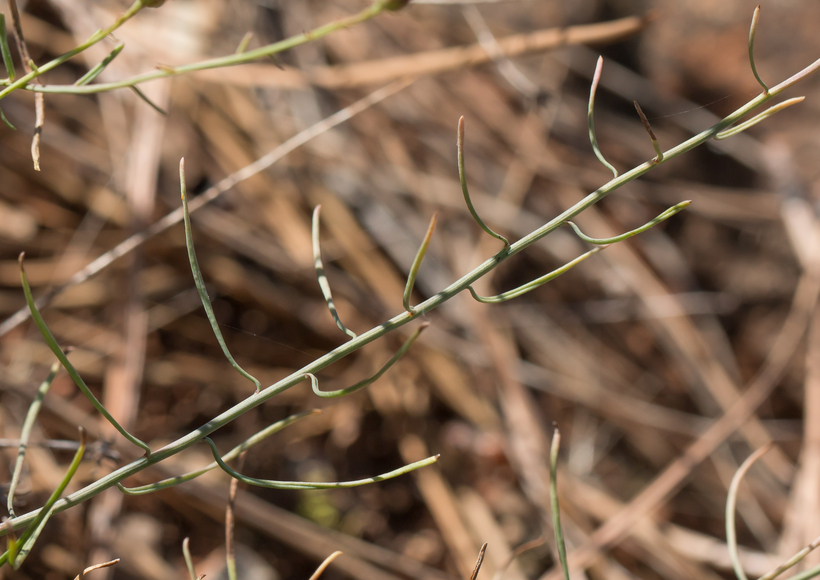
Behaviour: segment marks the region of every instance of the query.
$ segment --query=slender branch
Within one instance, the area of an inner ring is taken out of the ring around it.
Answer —
[[[527,248],[552,232],[617,189],[649,172],[661,163],[647,161],[603,185],[588,195],[584,199],[543,225],[488,259],[476,268],[417,306],[414,313],[405,311],[338,347],[262,391],[256,396],[243,400],[196,429],[151,454],[122,467],[57,502],[54,511],[62,511],[93,497],[128,477],[192,446],[206,436],[280,393],[303,381],[307,373],[316,373],[373,341],[435,309],[496,268],[499,264]],[[783,91],[820,69],[819,59],[771,89],[768,94],[759,95],[714,125],[665,152],[662,162],[666,162],[705,143],[716,134],[724,130]],[[9,526],[0,532],[4,536],[10,528],[19,529],[29,524],[40,511],[36,510],[8,521]]]
[[[161,67],[156,70],[119,81],[109,83],[79,86],[26,86],[31,80],[63,63],[86,49],[115,29],[142,8],[142,0],[137,0],[128,12],[120,20],[117,25],[96,34],[89,41],[58,58],[40,67],[39,71],[30,73],[22,77],[0,92],[0,100],[15,89],[24,88],[38,92],[68,94],[92,94],[130,87],[150,81],[204,70],[229,67],[243,64],[279,53],[324,37],[334,32],[362,23],[375,17],[391,8],[387,2],[377,1],[355,15],[340,19],[287,39],[255,49],[175,67]]]

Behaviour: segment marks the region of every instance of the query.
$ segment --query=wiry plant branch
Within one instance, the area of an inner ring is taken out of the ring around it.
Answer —
[[[256,396],[247,398],[223,412],[195,430],[144,457],[127,464],[56,503],[53,511],[61,511],[86,500],[138,472],[200,442],[203,438],[287,389],[303,381],[308,373],[314,374],[377,339],[440,306],[509,259],[565,224],[579,214],[622,186],[640,177],[659,165],[705,143],[716,134],[726,129],[791,86],[818,70],[820,63],[819,59],[771,89],[767,94],[760,94],[717,123],[665,152],[661,160],[651,160],[637,166],[595,190],[578,203],[493,256],[436,294],[415,307],[414,312],[404,311],[391,319],[361,334],[263,390]],[[6,535],[10,530],[24,527],[36,519],[42,510],[36,510],[8,521],[0,535]]]

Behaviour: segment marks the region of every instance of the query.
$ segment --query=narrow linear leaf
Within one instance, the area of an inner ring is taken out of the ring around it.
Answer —
[[[320,217],[321,205],[317,205],[313,212],[312,221],[312,242],[314,263],[319,285],[329,311],[339,329],[351,338],[356,338],[356,333],[348,329],[341,321],[334,303],[328,281],[326,277],[321,256],[320,237]]]
[[[467,287],[474,299],[480,302],[493,304],[507,301],[527,293],[539,287],[565,273],[592,255],[606,248],[606,246],[601,246],[591,250],[547,274],[539,278],[512,290],[493,296],[487,297],[478,295],[471,285]]]
[[[1,108],[0,110],[0,120],[2,120],[4,124],[12,130],[17,130],[15,126],[8,120],[2,110]]]
[[[407,312],[414,313],[415,309],[410,304],[410,299],[418,272],[425,256],[435,228],[437,220],[437,211],[432,217],[428,229],[411,266],[403,296],[403,306]]]
[[[507,238],[495,232],[487,226],[477,213],[472,203],[466,181],[466,176],[463,147],[464,141],[465,119],[461,116],[458,123],[457,138],[458,165],[459,177],[463,196],[469,212],[478,225],[487,233],[503,242],[505,247],[509,247],[510,243]]]
[[[33,319],[45,341],[79,389],[97,410],[119,432],[129,441],[144,450],[147,457],[151,452],[150,447],[139,439],[133,436],[118,423],[93,394],[67,357],[48,328],[35,304],[23,265],[24,253],[20,253],[19,259],[21,278],[25,298]]]
[[[759,20],[760,14],[760,4],[754,10],[748,41],[748,52],[751,70],[756,79],[763,89],[764,94],[768,94],[769,88],[763,81],[759,75],[756,68],[754,56],[754,41]]]
[[[579,238],[589,243],[597,245],[607,245],[619,242],[644,232],[681,211],[691,204],[691,200],[686,200],[675,205],[666,210],[642,226],[618,236],[607,238],[593,238],[586,235],[580,230],[576,224],[571,221],[567,222],[573,229]]]
[[[656,156],[653,163],[657,164],[663,161],[664,155],[659,145],[659,143],[654,133],[648,120],[637,101],[635,99],[633,103],[640,118],[651,140],[654,149],[656,153]]]
[[[15,80],[15,75],[13,62],[8,41],[7,32],[5,24],[5,15],[0,12],[0,50],[9,81],[14,82]]]
[[[234,359],[230,352],[219,328],[213,310],[198,263],[193,242],[191,222],[188,206],[186,185],[184,169],[184,157],[180,162],[179,170],[180,176],[180,184],[186,245],[188,252],[190,266],[197,290],[214,334],[225,356],[233,367],[239,373],[254,384],[256,388],[255,395],[261,391],[261,384],[258,380],[243,369]]]
[[[100,62],[74,83],[74,86],[83,86],[89,84],[98,77],[109,64],[113,61],[124,48],[125,44],[119,44]]]
[[[560,431],[556,428],[552,439],[550,455],[550,500],[554,530],[559,558],[559,560],[565,580],[570,580],[565,541],[561,523],[559,502],[557,488],[557,466],[558,454],[560,446]]]
[[[342,482],[306,482],[270,480],[247,477],[233,470],[222,460],[214,443],[209,437],[202,439],[210,446],[214,458],[221,468],[232,477],[243,483],[254,486],[275,489],[306,490],[325,489],[351,488],[394,478],[435,463],[438,459],[439,455],[432,456],[420,461],[409,464],[395,470],[373,477],[357,480]]]
[[[28,410],[22,426],[17,457],[9,486],[7,497],[7,506],[9,514],[12,518],[16,517],[13,506],[14,497],[22,470],[32,428],[42,405],[43,400],[59,370],[62,366],[58,360],[51,367],[49,373],[45,379],[40,385],[36,395]]]
[[[321,391],[318,386],[318,380],[312,373],[307,373],[305,376],[310,379],[313,392],[318,396],[324,398],[335,398],[350,394],[371,384],[377,380],[399,360],[410,348],[415,341],[420,335],[429,325],[429,323],[423,323],[410,336],[387,363],[377,372],[372,376],[349,387],[333,391]]]
[[[293,415],[270,425],[231,450],[221,458],[226,462],[232,460],[240,454],[275,433],[303,418],[314,415],[319,414],[321,410],[315,409]],[[128,488],[118,483],[117,486],[119,490],[127,495],[142,495],[169,488],[194,479],[207,472],[218,467],[217,462],[213,462],[206,467],[183,475],[165,479],[155,483],[132,488]]]
[[[183,541],[182,547],[184,560],[185,560],[186,566],[189,573],[190,580],[198,580],[198,578],[194,568],[193,563],[190,552],[189,545],[190,540],[187,536]]]
[[[765,110],[746,121],[729,128],[716,134],[714,138],[720,140],[736,135],[744,131],[771,116],[791,106],[801,102],[805,99],[804,95],[786,100]]]
[[[600,162],[613,172],[613,178],[617,178],[619,174],[616,168],[605,159],[599,147],[594,127],[594,114],[593,116],[595,96],[602,72],[603,58],[599,56],[596,66],[591,85],[588,109],[588,128],[591,145],[594,153]]]
[[[8,562],[16,571],[20,567],[30,552],[39,535],[53,512],[54,505],[60,498],[76,472],[82,460],[86,447],[86,431],[80,426],[80,444],[70,465],[65,475],[58,486],[51,495],[34,520],[17,541],[14,553],[9,549]]]
[[[134,85],[130,87],[135,94],[152,108],[160,114],[167,117],[168,112],[156,104],[143,93],[141,89]]]
[[[240,54],[244,53],[247,49],[250,42],[254,35],[252,31],[247,31],[238,45],[235,54]]]

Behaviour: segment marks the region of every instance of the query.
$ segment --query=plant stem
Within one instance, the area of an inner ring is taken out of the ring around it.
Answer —
[[[116,82],[78,86],[70,85],[59,85],[27,86],[26,83],[37,75],[31,74],[22,77],[0,92],[0,100],[13,90],[21,87],[36,92],[67,94],[91,94],[105,92],[130,87],[153,80],[204,70],[234,66],[246,63],[287,50],[324,37],[339,30],[370,20],[388,9],[383,2],[374,2],[369,7],[354,15],[326,24],[315,29],[269,45],[245,52],[215,58],[176,67],[166,67]],[[41,73],[53,68],[90,46],[92,42],[75,49],[40,68]],[[141,0],[137,0],[135,4],[140,4]]]
[[[611,180],[550,221],[494,255],[476,268],[417,306],[412,313],[405,311],[340,346],[276,383],[230,408],[192,432],[138,460],[124,466],[56,503],[54,511],[62,511],[85,501],[150,466],[191,447],[205,437],[280,393],[303,381],[307,373],[316,373],[392,331],[422,316],[441,305],[493,270],[501,263],[549,234],[614,191],[662,164],[705,143],[714,136],[791,86],[820,69],[820,59],[773,88],[766,94],[759,95],[716,124],[665,152],[660,163],[650,160]],[[9,528],[18,529],[27,525],[37,516],[39,509],[8,521]],[[8,528],[0,534],[7,533]]]
[[[143,0],[136,0],[112,25],[105,29],[96,32],[84,43],[45,64],[40,66],[13,82],[0,92],[0,100],[12,92],[20,88],[34,89],[34,86],[28,87],[28,83],[34,79],[64,63],[102,40],[109,34],[116,30],[145,7]],[[36,86],[40,89],[44,89],[48,86]]]

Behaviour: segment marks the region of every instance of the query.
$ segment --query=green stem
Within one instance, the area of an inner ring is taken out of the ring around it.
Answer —
[[[239,65],[270,56],[324,37],[339,30],[350,27],[374,18],[389,8],[384,2],[374,2],[369,7],[354,15],[326,24],[315,29],[275,43],[245,52],[215,58],[176,67],[163,67],[157,70],[115,82],[81,86],[63,85],[56,86],[52,85],[27,85],[28,81],[38,76],[32,73],[21,78],[0,92],[0,100],[17,87],[38,92],[68,94],[91,94],[105,92],[130,87],[153,80],[205,70]],[[40,68],[40,73],[50,70],[91,45],[79,47]]]
[[[112,25],[105,29],[96,32],[84,43],[43,65],[36,67],[32,67],[32,71],[13,82],[0,92],[0,99],[2,99],[15,90],[22,88],[32,89],[36,86],[39,88],[48,88],[44,86],[37,85],[28,86],[29,82],[62,64],[101,41],[109,34],[116,30],[140,11],[145,5],[144,0],[136,0],[125,13],[120,16]]]
[[[659,163],[647,161],[603,185],[576,204],[507,248],[500,251],[473,270],[438,293],[415,307],[414,313],[405,311],[340,346],[255,395],[233,406],[195,430],[145,457],[124,466],[57,502],[54,510],[62,511],[85,501],[148,467],[191,447],[203,438],[277,395],[304,380],[306,373],[316,373],[392,331],[422,316],[446,302],[494,269],[501,263],[549,234],[614,191],[657,167]],[[759,95],[716,124],[664,153],[663,163],[670,160],[705,143],[716,134],[730,126],[778,94],[820,69],[820,59],[770,90],[768,94]],[[40,512],[34,511],[8,521],[12,529],[19,529],[30,523]]]

